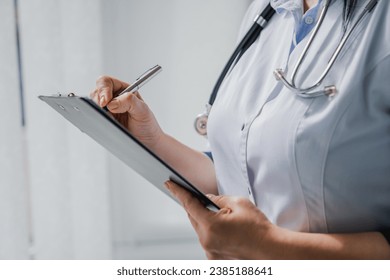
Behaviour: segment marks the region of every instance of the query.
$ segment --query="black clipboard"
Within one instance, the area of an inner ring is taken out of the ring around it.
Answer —
[[[220,208],[215,204],[204,194],[166,163],[146,147],[132,135],[122,125],[90,99],[85,97],[81,97],[70,94],[67,96],[45,96],[41,95],[39,98],[50,106],[83,132],[88,135],[139,174],[163,192],[176,200],[164,186],[165,181],[171,180],[182,186],[190,192],[197,198],[209,209],[217,212]]]

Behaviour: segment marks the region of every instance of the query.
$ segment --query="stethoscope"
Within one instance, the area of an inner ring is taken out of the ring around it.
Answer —
[[[305,98],[311,98],[321,96],[333,96],[337,93],[337,89],[335,85],[329,85],[319,90],[318,89],[333,66],[337,58],[341,52],[351,34],[368,13],[372,11],[378,2],[378,0],[370,0],[358,16],[356,21],[342,37],[338,45],[332,55],[324,71],[315,83],[311,86],[303,88],[296,85],[296,80],[297,74],[314,40],[327,12],[329,6],[332,0],[326,0],[320,13],[319,18],[309,39],[292,72],[290,81],[286,78],[287,72],[280,68],[273,72],[276,79],[298,96]],[[207,136],[207,123],[209,114],[212,106],[217,96],[218,91],[222,83],[226,76],[239,60],[242,56],[257,39],[262,31],[275,13],[275,11],[269,3],[266,8],[254,19],[254,23],[236,48],[225,66],[214,87],[207,104],[205,112],[197,116],[195,120],[195,129],[200,135]]]

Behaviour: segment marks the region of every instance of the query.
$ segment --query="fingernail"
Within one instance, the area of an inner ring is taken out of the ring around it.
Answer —
[[[112,110],[117,109],[119,106],[119,102],[117,100],[113,99],[108,105],[107,107]]]
[[[104,107],[103,106],[105,105],[106,99],[104,95],[103,94],[100,98],[100,106]]]
[[[229,208],[223,208],[218,211],[222,214],[228,214],[232,213],[232,210]]]
[[[172,195],[175,195],[173,188],[172,190],[172,186],[169,182],[165,182],[164,184],[165,186]]]

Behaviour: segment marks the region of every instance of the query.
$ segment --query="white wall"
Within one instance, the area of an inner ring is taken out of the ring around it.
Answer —
[[[73,92],[87,96],[99,75],[108,74],[130,81],[157,62],[165,68],[162,73],[142,89],[141,93],[155,113],[164,129],[187,144],[200,149],[206,149],[206,142],[193,131],[193,118],[203,110],[214,83],[223,65],[233,49],[239,24],[249,2],[241,0],[141,0],[19,0],[20,22],[27,127],[21,128],[15,41],[15,33],[12,14],[13,0],[0,0],[0,61],[6,61],[0,65],[0,99],[7,109],[1,111],[0,166],[0,258],[75,259],[108,259],[112,258],[157,259],[190,259],[205,258],[195,235],[181,208],[95,143],[65,121],[51,109],[37,99],[36,95]]]
[[[15,21],[13,5],[13,1],[9,0],[0,0],[0,7],[0,103],[3,107],[0,111],[0,259],[25,259],[29,257],[28,252],[29,245],[28,214],[28,197],[27,178],[25,178],[25,169],[23,149],[24,145],[23,140],[24,132],[21,126],[20,101],[18,75]]]
[[[32,254],[35,259],[91,259],[112,257],[111,242],[108,176],[106,169],[106,153],[99,146],[83,135],[37,98],[38,94],[54,94],[58,92],[74,91],[83,93],[88,91],[94,84],[94,78],[102,72],[101,30],[100,25],[101,17],[100,2],[92,0],[58,0],[54,1],[44,0],[19,0],[24,84],[25,88],[29,173],[31,190],[32,242]]]

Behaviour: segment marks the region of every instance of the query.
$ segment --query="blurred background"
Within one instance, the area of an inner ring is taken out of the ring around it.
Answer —
[[[205,259],[204,254],[184,211],[174,202],[70,124],[51,108],[39,100],[36,96],[72,92],[86,97],[94,88],[96,79],[104,73],[130,82],[152,66],[159,64],[165,70],[141,89],[141,94],[154,112],[163,129],[186,144],[201,150],[207,150],[206,140],[196,134],[192,124],[196,115],[202,112],[217,77],[235,46],[240,23],[251,0],[0,0],[0,118],[0,259]]]

